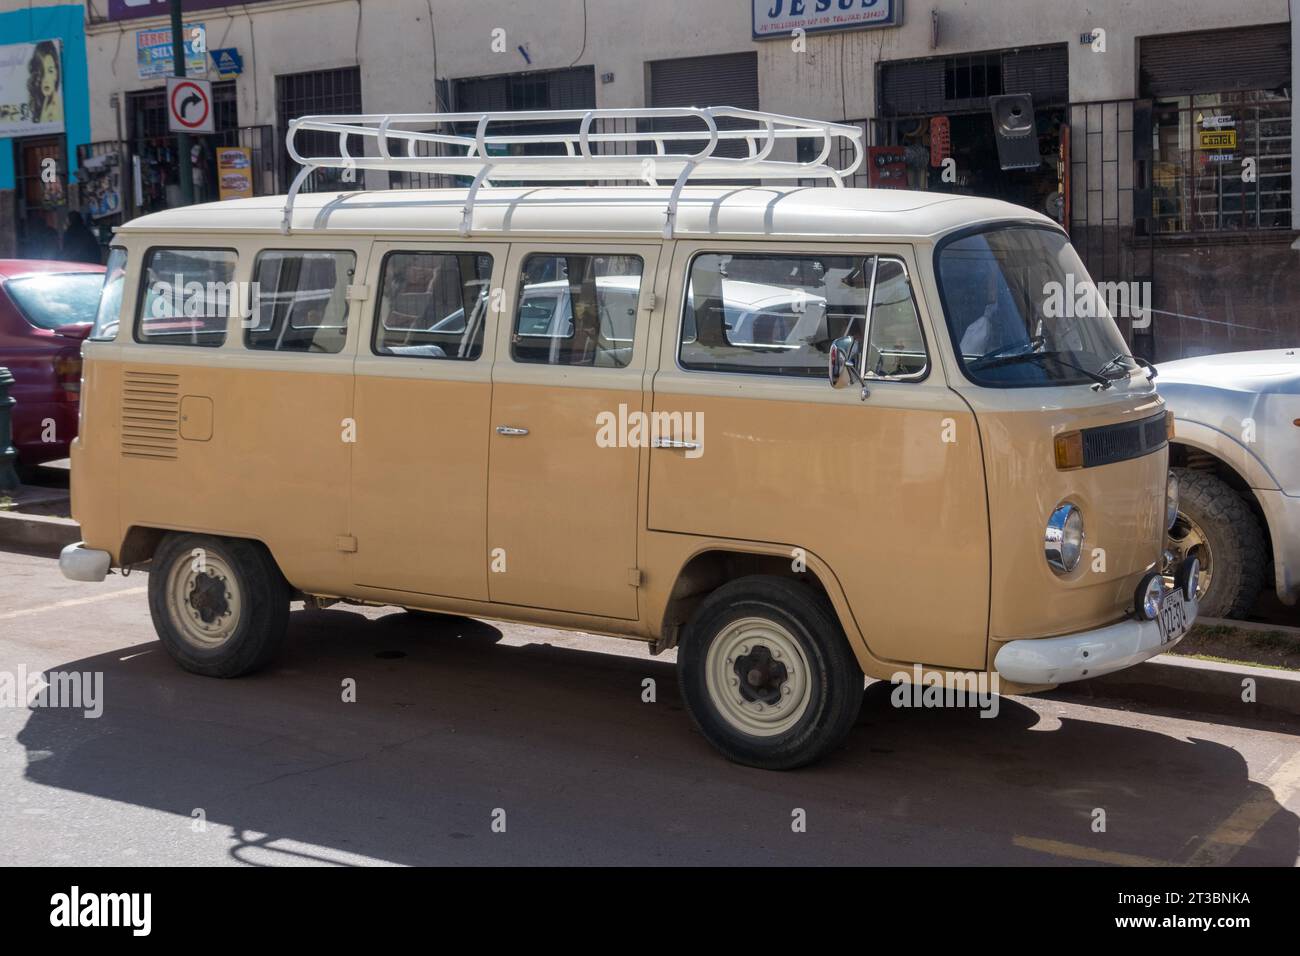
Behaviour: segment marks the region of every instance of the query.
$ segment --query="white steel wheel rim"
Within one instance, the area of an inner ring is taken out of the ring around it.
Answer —
[[[242,613],[242,596],[233,570],[223,558],[209,551],[201,559],[188,554],[174,563],[169,573],[166,593],[172,618],[182,639],[199,650],[214,650],[230,639],[238,627]]]
[[[786,732],[803,717],[809,705],[811,694],[810,669],[803,648],[787,628],[769,619],[749,616],[731,623],[711,642],[705,661],[706,688],[712,703],[722,718],[735,729],[752,736],[773,736]]]

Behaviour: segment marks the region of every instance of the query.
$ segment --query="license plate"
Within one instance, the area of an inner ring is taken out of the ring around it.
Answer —
[[[1188,628],[1188,623],[1185,600],[1182,591],[1177,588],[1164,594],[1157,620],[1161,637],[1161,644],[1167,644],[1182,637]]]

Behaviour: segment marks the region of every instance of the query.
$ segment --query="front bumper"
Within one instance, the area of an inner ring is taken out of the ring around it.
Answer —
[[[1188,629],[1177,638],[1163,643],[1158,621],[1141,619],[1134,614],[1122,621],[1097,629],[1059,637],[1014,640],[1004,644],[995,657],[994,668],[1002,679],[1024,685],[1060,684],[1103,675],[1124,669],[1172,649],[1191,628],[1198,611],[1198,601],[1185,601]]]
[[[60,554],[59,563],[60,569],[64,576],[71,580],[85,582],[101,582],[106,578],[111,564],[111,555],[106,551],[87,548],[84,542],[77,542],[63,548]]]

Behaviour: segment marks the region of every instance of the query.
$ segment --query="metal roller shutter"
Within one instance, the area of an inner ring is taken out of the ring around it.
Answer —
[[[1291,84],[1290,24],[1279,23],[1231,29],[1139,38],[1140,87],[1143,96],[1170,96],[1242,90],[1271,90]]]
[[[723,106],[759,110],[757,54],[753,52],[742,53],[686,58],[654,62],[650,64],[650,105],[655,108]],[[657,131],[702,130],[701,123],[689,120],[655,120],[653,125]],[[720,143],[715,154],[723,156],[740,156],[745,154],[745,146],[738,142]],[[701,148],[698,140],[687,143],[669,144],[669,151],[693,152]],[[739,128],[747,125],[739,121],[723,119],[718,122],[719,128]]]
[[[728,106],[759,110],[757,55],[754,51],[742,53],[677,59],[650,63],[650,106],[655,107],[683,107]]]

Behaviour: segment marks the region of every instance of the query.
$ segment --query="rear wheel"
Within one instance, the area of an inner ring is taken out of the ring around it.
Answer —
[[[156,632],[172,658],[184,669],[207,676],[228,678],[250,673],[264,666],[281,646],[287,627],[291,589],[265,547],[258,542],[201,535],[176,534],[165,537],[154,554],[149,574],[149,604]]]
[[[1263,583],[1265,562],[1264,538],[1255,514],[1235,490],[1213,474],[1179,467],[1173,469],[1179,484],[1179,513],[1168,535],[1168,546],[1178,561],[1194,555],[1200,560],[1201,574],[1198,590],[1199,614],[1213,619],[1244,615],[1252,609]]]
[[[791,769],[813,762],[843,743],[860,713],[864,678],[828,601],[809,588],[776,576],[753,576],[734,581],[713,592],[697,609],[683,636],[678,664],[679,685],[691,717],[705,738],[730,760],[765,769]]]

